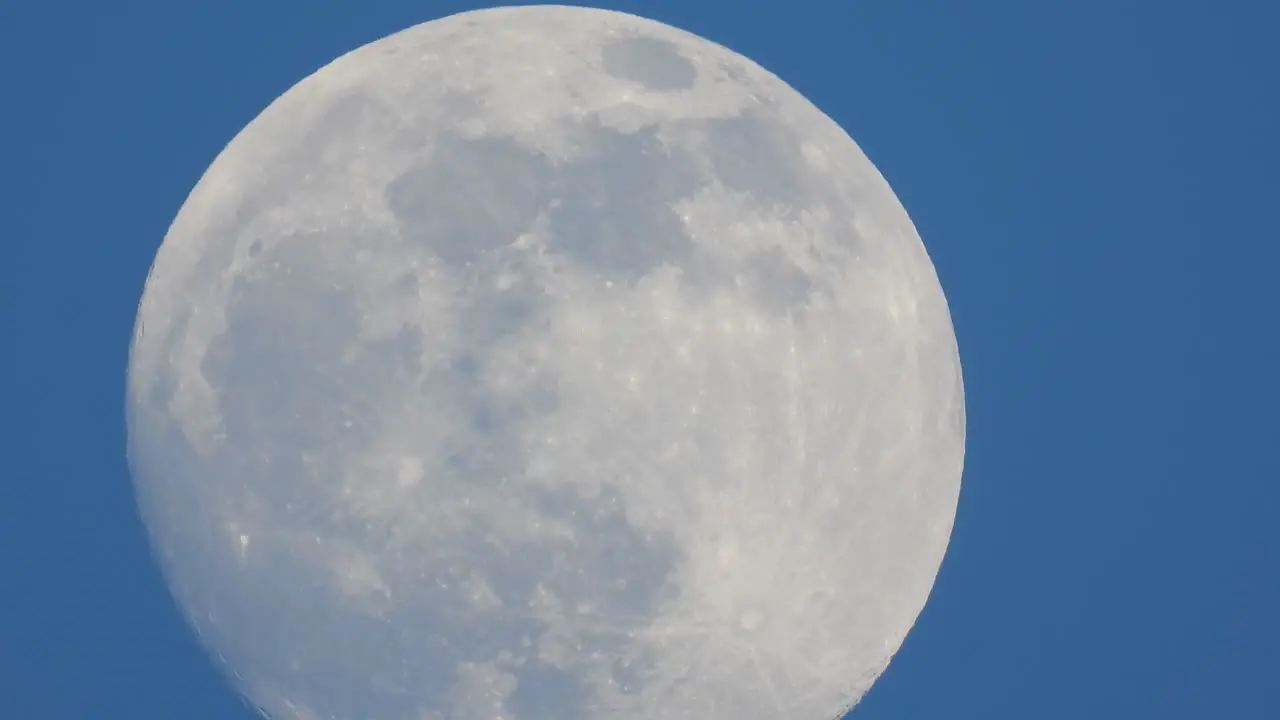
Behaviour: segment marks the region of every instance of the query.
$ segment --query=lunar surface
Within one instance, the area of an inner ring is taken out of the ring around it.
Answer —
[[[677,29],[621,13],[567,7],[524,7],[465,13],[414,27],[344,55],[279,97],[226,147],[192,191],[160,247],[140,305],[131,355],[127,401],[130,459],[143,518],[175,597],[206,648],[243,695],[267,716],[291,720],[830,720],[851,708],[885,668],[926,602],[948,542],[960,489],[965,429],[961,369],[947,304],[922,241],[887,183],[842,129],[777,77],[723,47]]]

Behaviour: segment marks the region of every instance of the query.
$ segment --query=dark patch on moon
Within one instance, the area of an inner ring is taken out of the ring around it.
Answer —
[[[546,211],[549,222],[548,248],[608,278],[633,281],[663,263],[679,264],[690,254],[692,245],[672,205],[691,194],[705,182],[691,158],[666,152],[652,128],[629,134],[592,123],[582,127],[578,140],[585,145],[582,159],[556,166],[537,153],[520,147],[515,141],[497,137],[471,139],[442,135],[430,160],[402,174],[388,185],[384,195],[406,239],[426,245],[440,260],[457,271],[491,260],[504,253]]]
[[[606,44],[602,51],[602,61],[605,72],[613,77],[633,82],[651,90],[668,92],[689,89],[696,83],[697,73],[695,65],[681,54],[675,44],[654,37],[637,36],[618,39]]]
[[[546,315],[549,299],[531,279],[532,273],[526,270],[516,270],[514,284],[503,289],[485,281],[485,270],[507,258],[488,257],[480,262],[481,270],[470,275],[472,281],[466,293],[456,299],[457,330],[461,348],[448,367],[438,371],[427,381],[434,402],[447,414],[446,407],[453,406],[458,416],[467,418],[469,431],[459,437],[460,446],[451,453],[449,463],[458,472],[481,468],[494,477],[519,471],[523,461],[519,448],[519,429],[527,420],[553,412],[558,403],[555,390],[548,385],[513,396],[504,396],[486,386],[484,362],[502,343]]]
[[[517,671],[518,684],[507,700],[507,707],[514,717],[532,720],[580,720],[589,717],[584,706],[588,693],[582,680],[568,672],[543,663],[527,663]]]
[[[420,331],[409,325],[384,340],[370,341],[361,338],[360,320],[354,296],[333,250],[351,242],[339,229],[286,236],[262,252],[255,273],[237,278],[226,306],[227,329],[210,343],[200,365],[202,374],[216,394],[226,436],[215,462],[226,463],[227,472],[252,488],[263,506],[282,513],[286,507],[307,508],[306,515],[280,519],[283,525],[297,524],[327,535],[354,532],[345,520],[324,507],[341,482],[339,459],[355,454],[380,432],[381,408],[394,407],[405,387],[417,375],[424,344]],[[316,458],[314,463],[303,462],[304,455]]]
[[[441,133],[429,162],[409,170],[391,182],[385,192],[387,203],[399,222],[404,238],[428,245],[440,259],[451,266],[460,267],[475,262],[483,253],[510,245],[528,228],[546,201],[550,168],[544,158],[521,148],[512,140],[496,137],[469,139]]]
[[[799,143],[790,130],[763,110],[749,110],[738,116],[700,121],[700,127],[715,175],[725,187],[748,195],[760,203],[777,206],[804,207],[815,199],[814,191]]]
[[[558,570],[549,568],[550,581],[543,583],[557,595],[579,601],[593,608],[582,616],[583,627],[606,634],[617,633],[618,625],[633,620],[647,621],[664,598],[667,576],[674,566],[680,549],[673,539],[661,534],[647,537],[630,524],[626,516],[626,502],[618,491],[606,484],[594,497],[585,497],[574,489],[575,483],[567,482],[540,492],[533,502],[542,516],[563,521],[573,529],[576,537],[591,538],[589,542],[571,542],[572,550]],[[601,626],[598,618],[608,618],[608,627]]]
[[[773,314],[784,315],[801,310],[808,303],[813,286],[813,282],[809,275],[794,264],[780,248],[775,247],[750,256],[746,261],[744,270],[752,296],[758,306]]]
[[[694,249],[672,204],[694,193],[704,182],[690,158],[665,151],[652,128],[629,134],[598,126],[588,126],[582,131],[590,148],[584,160],[563,169],[554,181],[559,204],[551,215],[549,246],[607,277],[635,280],[662,264],[681,264]]]
[[[410,298],[415,298],[420,296],[421,289],[419,280],[416,274],[412,272],[404,272],[394,283],[394,291]]]
[[[520,332],[527,324],[544,315],[548,301],[544,293],[530,281],[528,272],[520,271],[520,283],[504,289],[487,285],[474,288],[462,299],[458,317],[458,331],[467,345],[476,352],[482,353],[490,349],[495,342]]]
[[[610,669],[612,678],[620,692],[627,695],[636,695],[643,686],[646,674],[651,673],[654,666],[652,658],[616,657],[613,662]]]
[[[625,505],[615,491],[607,491],[587,499],[566,486],[550,489],[533,489],[514,484],[502,492],[507,500],[524,506],[550,521],[567,524],[574,534],[504,541],[512,533],[497,525],[504,520],[499,515],[480,513],[447,546],[426,549],[423,558],[434,582],[415,584],[413,599],[392,609],[392,626],[423,628],[424,633],[394,641],[393,646],[421,642],[425,635],[434,641],[428,651],[408,647],[392,656],[412,658],[419,673],[468,661],[483,662],[510,651],[514,667],[499,660],[498,669],[513,673],[519,680],[507,708],[530,720],[571,720],[588,717],[589,690],[572,673],[540,659],[540,642],[576,642],[607,657],[622,655],[629,642],[626,634],[646,626],[657,612],[677,557],[677,547],[669,537],[648,538],[626,521]],[[494,611],[472,608],[468,596],[456,590],[475,568],[501,603]],[[455,487],[447,492],[467,492],[474,487],[466,477],[443,479]],[[448,686],[435,680],[423,694],[443,699]],[[542,592],[552,597],[552,606],[531,612]],[[494,496],[470,490],[478,507]]]
[[[237,279],[227,305],[227,330],[210,344],[202,362],[203,376],[218,393],[229,445],[242,453],[246,450],[278,453],[283,447],[293,456],[313,449],[319,438],[349,437],[344,424],[352,410],[346,402],[352,388],[362,387],[357,375],[348,386],[341,380],[346,374],[376,369],[344,367],[340,357],[358,334],[358,322],[350,292],[334,287],[332,270],[319,252],[320,246],[346,241],[317,232],[287,237],[262,254],[259,273]],[[391,368],[376,368],[377,375],[386,375]],[[393,362],[386,355],[374,362]]]

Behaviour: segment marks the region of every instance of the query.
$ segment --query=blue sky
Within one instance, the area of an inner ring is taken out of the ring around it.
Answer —
[[[1280,157],[1280,6],[1270,2],[951,0],[774,1],[657,0],[599,3],[682,27],[745,54],[786,80],[845,127],[887,177],[918,225],[948,294],[964,363],[969,427],[967,463],[956,528],[933,598],[892,666],[852,716],[859,720],[929,718],[1274,718],[1280,654],[1280,420],[1276,207]],[[410,25],[480,5],[432,1],[70,2],[0,3],[0,253],[0,396],[6,410],[0,457],[0,718],[246,720],[251,717],[198,648],[168,596],[137,518],[124,455],[123,393],[127,350],[138,299],[154,252],[191,186],[235,133],[290,85],[347,50]]]

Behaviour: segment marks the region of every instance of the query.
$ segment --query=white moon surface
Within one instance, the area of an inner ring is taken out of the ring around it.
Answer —
[[[245,696],[270,717],[294,720],[828,720],[851,708],[884,669],[924,607],[949,539],[960,489],[965,422],[960,362],[947,304],[923,243],[885,180],[841,128],[780,79],[727,48],[665,25],[609,10],[543,6],[475,11],[416,26],[346,54],[280,96],[228,145],[193,190],[159,249],[138,313],[127,387],[129,454],[142,514],[174,595],[203,642]]]

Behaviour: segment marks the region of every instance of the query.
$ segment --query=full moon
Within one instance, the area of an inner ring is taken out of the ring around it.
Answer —
[[[131,349],[127,396],[129,457],[142,517],[172,593],[206,649],[248,701],[269,717],[291,720],[831,720],[851,708],[887,666],[927,601],[951,534],[962,474],[965,423],[961,369],[950,314],[934,268],[910,219],[882,176],[838,124],[777,77],[729,49],[660,23],[612,11],[540,5],[469,12],[416,26],[354,50],[306,78],[268,106],[218,156],[189,195],[160,246],[143,293]]]

